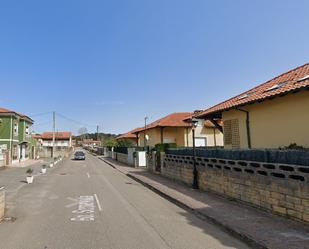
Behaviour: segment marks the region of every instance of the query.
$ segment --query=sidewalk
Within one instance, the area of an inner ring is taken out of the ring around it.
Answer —
[[[22,161],[18,163],[10,165],[11,166],[7,166],[7,168],[21,168],[33,165],[36,165],[38,163],[42,163],[45,161],[41,159],[37,160],[31,159],[27,159],[29,160]]]
[[[0,187],[4,186],[5,192],[5,217],[9,219],[14,216],[14,210],[16,206],[16,198],[15,200],[16,195],[20,189],[27,185],[26,178],[26,172],[28,168],[33,168],[33,174],[34,178],[40,177],[41,173],[41,169],[43,164],[48,165],[54,159],[48,158],[43,160],[34,160],[23,165],[23,167],[2,167],[0,170]],[[51,172],[50,168],[48,171]]]
[[[309,249],[309,225],[270,214],[248,206],[242,205],[236,202],[223,198],[211,193],[194,190],[180,183],[168,179],[159,175],[150,173],[146,170],[133,168],[109,158],[103,158],[99,158],[116,169],[139,182],[178,205],[192,211],[200,217],[218,225],[230,233],[244,240],[255,248],[284,249]]]
[[[7,193],[14,190],[19,187],[20,184],[25,181],[26,174],[26,170],[31,167],[34,171],[33,174],[35,175],[39,173],[43,164],[44,164],[48,165],[51,160],[53,159],[46,159],[44,160],[33,160],[25,161],[23,165],[22,166],[14,167],[10,166],[1,168],[0,171],[0,186],[4,186]]]

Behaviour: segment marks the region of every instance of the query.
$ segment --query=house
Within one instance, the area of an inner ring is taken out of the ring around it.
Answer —
[[[135,129],[130,131],[117,137],[116,138],[117,141],[121,141],[121,140],[125,141],[129,141],[133,143],[131,144],[138,145],[138,138],[137,134],[133,133],[135,132],[141,129],[142,128],[137,128]]]
[[[280,75],[266,82],[236,96],[199,113],[194,116],[212,121],[219,119],[223,119],[224,145],[225,148],[239,148],[243,149],[252,148],[276,148],[288,146],[293,143],[305,147],[309,148],[309,137],[308,133],[309,121],[309,64],[305,64]]]
[[[84,140],[80,141],[80,145],[84,147],[92,147],[92,148],[97,146],[101,146],[101,141],[90,139],[82,139]]]
[[[55,132],[55,143],[54,145],[56,154],[62,155],[63,154],[59,152],[67,152],[71,150],[72,146],[72,133],[67,131],[62,131],[64,132]],[[41,134],[42,148],[43,149],[41,155],[43,157],[47,157],[52,156],[53,144],[53,132],[45,132]]]
[[[30,130],[33,123],[33,120],[29,117],[23,114],[4,108],[0,108],[0,159],[2,165],[8,165],[15,164],[33,157],[32,156],[34,148],[31,144],[31,135]]]
[[[54,146],[56,147],[63,148],[61,147],[68,148],[72,147],[72,133],[70,132],[65,131],[63,132],[55,132],[55,142]],[[43,132],[41,136],[42,142],[42,146],[45,147],[52,147],[53,145],[53,132]]]
[[[147,125],[143,128],[140,128],[132,132],[133,134],[137,135],[138,139],[138,146],[144,146],[145,144],[148,146],[154,146],[161,143],[174,143],[178,146],[189,147],[193,147],[192,124],[188,121],[192,118],[193,112],[180,112],[178,113],[173,113],[151,123]],[[197,123],[197,127],[195,129],[195,146],[223,146],[223,138],[222,134],[215,125],[210,122],[206,122],[202,119]],[[144,144],[144,138],[146,134],[149,139]]]
[[[39,157],[39,153],[42,149],[42,138],[41,134],[39,134],[35,133],[37,134],[32,134],[31,137],[31,145],[32,145],[34,149],[33,150],[33,159],[38,159]]]

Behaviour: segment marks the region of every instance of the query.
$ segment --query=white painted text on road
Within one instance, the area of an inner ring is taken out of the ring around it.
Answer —
[[[95,207],[94,200],[94,196],[90,195],[92,196],[81,196],[78,198],[79,202],[78,203],[78,209],[72,211],[72,214],[74,214],[74,217],[70,218],[71,221],[94,221],[95,217],[94,218]]]

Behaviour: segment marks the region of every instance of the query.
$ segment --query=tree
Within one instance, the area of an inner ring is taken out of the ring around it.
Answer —
[[[82,127],[78,129],[78,134],[80,135],[84,135],[88,133],[88,131],[86,127]]]
[[[130,140],[124,140],[122,139],[117,141],[117,146],[120,147],[127,147],[127,148],[135,146],[134,145],[134,143]]]
[[[87,137],[88,131],[86,127],[82,127],[78,129],[78,134],[80,135],[81,139],[83,139]]]
[[[111,137],[112,138],[107,138],[103,139],[103,140],[102,142],[103,146],[108,147],[113,147],[117,146],[117,143],[116,139]]]

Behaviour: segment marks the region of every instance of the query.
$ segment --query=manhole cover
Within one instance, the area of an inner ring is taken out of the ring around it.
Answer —
[[[60,175],[66,175],[66,173],[60,173]]]
[[[129,185],[133,183],[131,182],[127,182],[124,184],[129,184]]]

